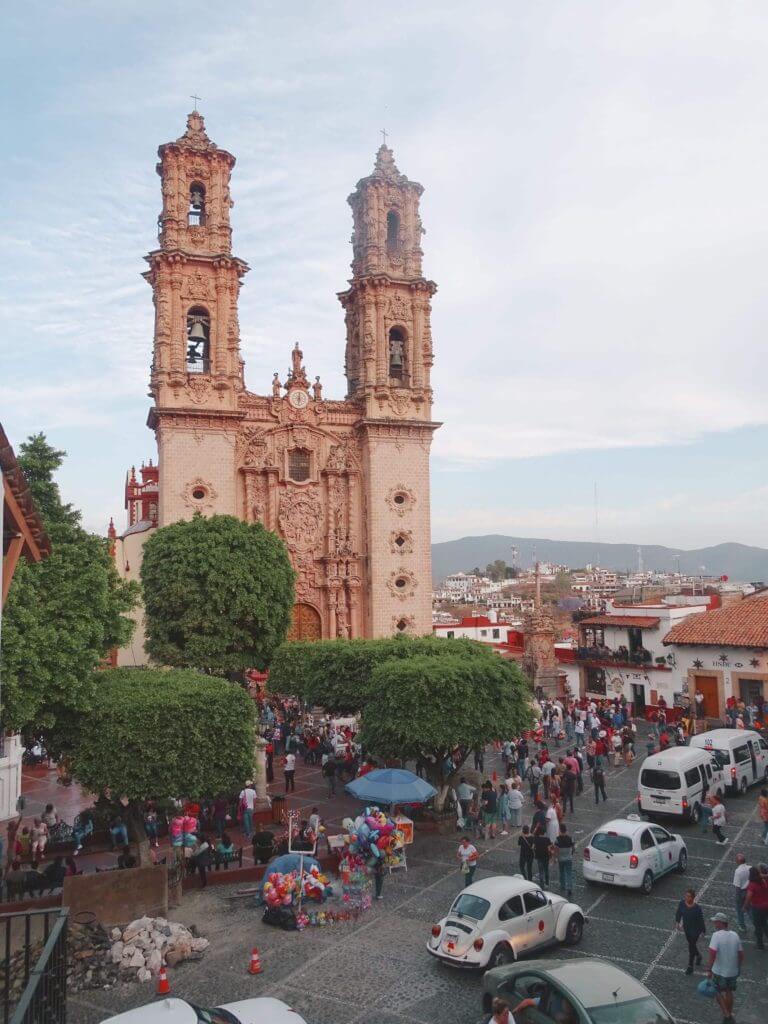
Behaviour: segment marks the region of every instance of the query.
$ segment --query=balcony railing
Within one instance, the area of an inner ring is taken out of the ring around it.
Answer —
[[[620,647],[616,649],[611,649],[606,646],[591,645],[579,647],[576,652],[577,661],[594,662],[631,666],[637,666],[654,667],[654,660],[651,652],[643,648],[633,651],[625,647]],[[666,666],[666,659],[656,659],[656,667]]]

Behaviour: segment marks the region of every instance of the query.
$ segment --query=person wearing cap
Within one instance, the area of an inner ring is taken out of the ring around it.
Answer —
[[[714,915],[710,920],[715,925],[709,944],[709,956],[708,975],[714,983],[716,990],[716,998],[723,1015],[723,1024],[734,1024],[733,1011],[734,995],[743,960],[743,946],[737,933],[729,928],[727,916],[721,912]]]
[[[247,840],[251,840],[253,833],[253,814],[257,795],[252,780],[247,780],[243,789],[239,795],[239,807],[242,813],[242,826],[243,832]]]

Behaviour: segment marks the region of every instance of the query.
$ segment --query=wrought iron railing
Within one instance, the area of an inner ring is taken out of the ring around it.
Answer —
[[[0,1021],[4,1024],[66,1024],[67,942],[68,910],[59,908],[0,915]]]

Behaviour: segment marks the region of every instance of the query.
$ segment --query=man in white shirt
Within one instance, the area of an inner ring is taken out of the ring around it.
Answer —
[[[574,730],[576,743],[578,747],[584,745],[585,735],[585,720],[579,716],[574,725]]]
[[[295,765],[296,759],[294,753],[287,753],[284,759],[284,767],[285,789],[286,794],[290,791],[295,791]]]
[[[749,883],[749,875],[750,867],[746,862],[745,854],[737,853],[735,858],[737,867],[734,872],[733,881],[736,915],[737,915],[737,924],[740,931],[746,932],[747,928],[744,912],[744,903],[746,895],[746,890]]]
[[[462,812],[462,818],[466,819],[475,792],[475,788],[469,785],[464,777],[461,777],[459,785],[456,789],[456,793]]]
[[[734,995],[743,960],[743,946],[737,933],[729,928],[727,916],[717,912],[711,920],[715,927],[709,943],[709,967],[708,974],[715,984],[717,1001],[723,1014],[724,1024],[733,1024],[733,1009]]]
[[[253,814],[256,798],[256,793],[251,780],[247,780],[244,788],[239,795],[239,805],[242,811],[242,826],[245,837],[250,841],[253,834]]]

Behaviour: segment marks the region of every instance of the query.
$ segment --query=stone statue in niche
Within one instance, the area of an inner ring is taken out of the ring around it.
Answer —
[[[348,610],[347,609],[346,598],[342,591],[337,594],[336,615],[336,629],[337,637],[342,638],[349,638],[350,631]]]
[[[320,381],[320,377],[316,375],[315,380],[312,386],[313,395],[316,402],[322,400],[322,385]]]
[[[278,372],[275,372],[273,376],[272,383],[272,392],[274,398],[280,398],[282,385],[280,381]]]

